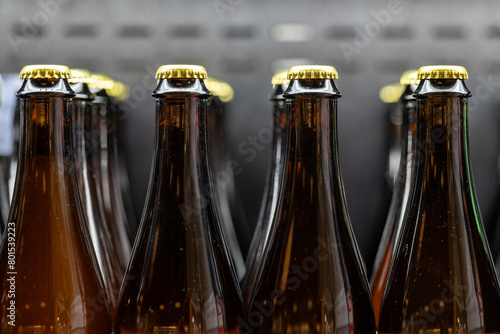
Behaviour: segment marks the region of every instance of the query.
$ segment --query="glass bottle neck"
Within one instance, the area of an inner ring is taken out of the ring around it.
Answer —
[[[288,88],[283,95],[287,100],[287,128],[290,132],[288,138],[288,167],[293,169],[288,171],[298,173],[305,168],[314,168],[310,172],[311,177],[325,177],[329,180],[334,175],[340,175],[338,171],[337,116],[337,99],[341,94],[336,88],[333,80],[326,80],[314,79],[312,80],[292,80]]]
[[[206,162],[206,131],[205,127],[206,107],[206,102],[196,97],[183,97],[174,99],[158,99],[157,104],[155,149],[158,161],[160,162],[158,173],[168,173],[162,175],[170,175],[176,168],[180,171],[187,169],[195,171],[199,169],[200,162]]]
[[[117,153],[117,138],[116,134],[117,124],[117,118],[112,101],[104,89],[96,92],[96,95],[93,104],[94,112],[100,115],[100,132],[101,130],[100,142],[102,154],[101,158],[103,161],[103,166],[109,167],[109,164],[112,163]]]
[[[272,126],[273,130],[272,154],[273,152],[272,161],[272,169],[274,170],[283,164],[284,146],[286,138],[286,103],[285,99],[274,99],[273,102],[273,122]]]
[[[309,166],[320,169],[324,167],[328,167],[327,171],[331,173],[329,163],[333,160],[335,167],[337,163],[337,142],[336,119],[336,99],[324,98],[301,99],[292,100],[289,105],[289,112],[288,119],[290,131],[288,152],[289,150],[288,162],[297,167],[302,168]]]
[[[425,176],[424,184],[435,183],[439,189],[443,187],[444,182],[448,183],[452,181],[457,187],[461,187],[463,180],[461,176],[469,172],[468,141],[466,106],[467,102],[465,98],[456,96],[452,97],[440,96],[434,96],[421,99],[417,102],[418,107],[417,122],[418,126],[417,135],[415,165],[417,169],[421,171],[420,176]]]
[[[26,80],[18,93],[20,100],[20,110],[21,114],[20,121],[21,136],[20,147],[20,167],[29,168],[29,170],[22,170],[21,173],[37,169],[36,165],[45,164],[47,168],[56,168],[58,173],[51,173],[53,177],[70,173],[74,173],[74,157],[71,98],[74,94],[66,80],[49,81],[35,80]]]
[[[23,196],[29,196],[36,204],[43,196],[50,196],[53,202],[61,203],[67,201],[74,204],[77,199],[75,195],[78,191],[75,163],[75,155],[73,143],[72,104],[71,98],[74,94],[66,80],[49,81],[39,80],[26,80],[18,93],[20,104],[20,137],[19,160],[12,203],[21,203]],[[33,192],[26,189],[37,189]]]
[[[412,96],[414,89],[410,86],[408,86],[400,102],[402,110],[401,117],[401,126],[400,143],[401,141],[400,150],[401,150],[397,178],[394,183],[395,192],[397,187],[406,185],[410,179],[414,159],[416,136],[416,101]]]
[[[154,164],[151,177],[157,182],[151,182],[156,189],[149,189],[149,194],[175,199],[175,204],[184,211],[186,218],[193,213],[200,213],[213,197],[212,188],[209,184],[209,171],[206,126],[208,92],[199,79],[163,79],[153,94],[157,99],[156,104],[156,128]]]

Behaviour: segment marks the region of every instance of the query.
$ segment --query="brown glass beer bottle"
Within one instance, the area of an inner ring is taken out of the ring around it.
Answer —
[[[230,256],[226,246],[219,219],[218,207],[214,200],[214,191],[210,173],[206,134],[207,100],[210,94],[203,82],[207,75],[204,67],[193,65],[164,65],[159,68],[156,75],[160,82],[153,94],[156,99],[156,132],[154,157],[146,203],[132,257],[121,288],[114,334],[151,333],[240,333],[238,319],[243,316],[241,295]]]
[[[468,73],[462,66],[424,66],[418,70],[419,85],[414,94],[417,104],[417,121],[416,144],[410,195],[399,240],[396,248],[381,306],[379,325],[379,333],[500,333],[500,288],[484,231],[475,194],[469,160],[467,98],[472,95],[464,83]]]
[[[131,252],[131,242],[129,238],[130,233],[126,230],[129,226],[125,212],[116,173],[114,173],[118,161],[116,158],[116,150],[117,146],[115,134],[116,126],[117,125],[114,104],[106,91],[113,87],[113,82],[109,77],[99,74],[93,74],[90,89],[95,95],[92,105],[94,109],[93,113],[99,116],[99,123],[92,123],[95,127],[90,131],[99,135],[96,159],[100,160],[100,171],[95,172],[95,181],[100,192],[103,204],[105,220],[114,248],[119,260],[119,266],[122,273],[124,273],[129,261]]]
[[[284,156],[286,149],[284,146],[286,143],[284,136],[286,119],[285,114],[285,101],[283,94],[289,83],[287,76],[288,70],[276,72],[273,76],[271,81],[274,90],[270,97],[269,97],[273,104],[273,122],[272,126],[273,130],[272,157],[270,169],[268,173],[259,215],[255,230],[246,259],[247,271],[242,283],[243,300],[246,308],[248,308],[257,276],[258,270],[261,266],[263,252],[268,242],[271,235],[271,229],[275,227],[272,223],[281,191],[281,185],[283,178],[283,168]]]
[[[228,192],[234,192],[234,170],[233,165],[226,153],[224,139],[225,106],[222,100],[227,102],[231,100],[234,93],[228,83],[209,77],[203,81],[206,87],[212,95],[208,100],[207,131],[208,146],[210,153],[210,160],[211,174],[219,208],[220,218],[226,239],[228,248],[233,260],[236,272],[239,279],[243,278],[245,271],[245,262],[241,250],[235,227],[235,222],[231,214],[230,201]]]
[[[107,299],[92,246],[78,190],[74,158],[71,98],[75,95],[68,82],[71,74],[67,67],[54,65],[32,65],[24,67],[19,76],[25,81],[17,94],[20,99],[21,121],[20,155],[15,189],[7,227],[0,250],[0,278],[2,282],[0,332],[4,334],[25,333],[97,333],[110,334],[112,326]]]
[[[277,228],[272,234],[260,268],[245,326],[249,333],[375,333],[375,322],[367,277],[353,233],[348,216],[339,162],[337,136],[337,100],[341,95],[333,81],[339,76],[332,66],[294,66],[288,72],[289,86],[283,95],[287,100],[286,115],[287,145],[288,149],[285,161],[284,184],[273,223]]]
[[[408,202],[410,185],[412,172],[416,126],[415,127],[416,109],[416,104],[413,93],[418,84],[417,74],[417,70],[408,70],[402,76],[400,82],[406,88],[401,96],[399,101],[401,113],[400,149],[399,169],[394,179],[391,203],[384,231],[377,253],[372,273],[371,282],[371,288],[375,317],[377,324],[383,294],[387,279],[393,254],[401,228],[404,215]]]
[[[74,135],[76,168],[80,194],[92,241],[109,300],[111,315],[114,316],[116,310],[118,295],[124,273],[119,265],[119,258],[114,247],[105,219],[101,193],[96,181],[100,172],[99,148],[99,133],[94,130],[99,128],[100,116],[92,106],[93,96],[89,89],[88,85],[91,81],[91,76],[88,71],[80,69],[71,69],[72,78],[68,81],[76,94],[73,100]]]

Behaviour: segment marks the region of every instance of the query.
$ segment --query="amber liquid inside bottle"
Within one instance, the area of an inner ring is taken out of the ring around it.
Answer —
[[[413,161],[415,143],[416,127],[415,121],[416,115],[416,102],[412,95],[416,86],[407,86],[400,103],[402,111],[401,136],[400,145],[401,150],[400,165],[394,181],[393,193],[385,228],[379,247],[373,270],[371,282],[371,290],[376,322],[378,323],[378,319],[384,290],[386,284],[395,247],[400,234],[404,216],[408,203]]]
[[[20,155],[14,195],[7,228],[0,251],[0,278],[2,282],[0,332],[5,334],[24,333],[98,333],[109,334],[112,329],[107,299],[92,248],[78,192],[74,161],[71,103],[70,97],[74,94],[65,80],[38,79],[26,80],[19,92],[21,113],[21,132]],[[8,321],[14,321],[15,326]]]
[[[337,98],[340,94],[331,80],[292,80],[284,95],[289,100],[287,107],[288,154],[285,160],[285,170],[283,192],[275,218],[276,230],[271,236],[259,274],[246,324],[249,333],[375,333],[375,323],[368,283],[348,217],[338,159],[336,121]]]
[[[115,248],[105,219],[101,189],[96,181],[100,179],[100,145],[99,141],[100,115],[97,109],[92,108],[92,96],[86,84],[76,83],[71,85],[77,94],[73,99],[73,111],[75,134],[75,140],[76,168],[80,194],[92,241],[109,300],[109,304],[112,318],[116,310],[119,291],[124,272],[120,265],[119,257]]]
[[[275,227],[272,223],[281,193],[281,188],[283,177],[283,167],[284,157],[286,150],[284,146],[286,142],[285,132],[286,118],[285,110],[286,102],[282,95],[284,91],[282,85],[277,85],[275,90],[270,98],[273,103],[273,139],[271,167],[267,176],[266,183],[259,216],[247,256],[246,263],[248,269],[242,282],[243,292],[243,297],[245,305],[248,309],[254,286],[256,282],[258,271],[262,264],[264,250]]]
[[[414,169],[409,206],[405,216],[401,237],[394,258],[383,299],[379,322],[379,333],[500,333],[500,290],[481,221],[473,186],[468,154],[467,98],[470,94],[462,80],[437,80],[422,80],[415,93],[417,97],[417,136]]]
[[[219,221],[218,207],[214,200],[214,192],[209,170],[206,130],[206,99],[209,93],[199,79],[162,79],[154,94],[157,99],[155,153],[144,213],[130,264],[121,289],[115,328],[115,334],[156,333],[239,333],[238,317],[243,317],[241,296]]]

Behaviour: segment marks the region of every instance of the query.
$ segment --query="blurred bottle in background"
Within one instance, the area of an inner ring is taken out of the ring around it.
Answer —
[[[475,194],[469,160],[467,98],[472,96],[464,82],[468,77],[466,70],[460,66],[426,66],[419,69],[417,78],[421,80],[415,94],[417,105],[417,118],[416,145],[410,194],[401,232],[383,298],[379,321],[379,333],[500,333],[500,287],[484,231]]]
[[[339,162],[337,134],[337,99],[341,96],[333,80],[339,78],[336,69],[330,66],[294,66],[288,72],[289,85],[283,95],[287,100],[286,114],[287,148],[282,194],[279,199],[274,224],[277,228],[266,248],[250,305],[246,324],[247,330],[256,333],[375,333],[376,328],[368,282],[358,247],[354,238],[347,210]]]
[[[245,274],[245,263],[239,243],[239,239],[236,232],[229,202],[234,201],[229,198],[229,194],[236,195],[234,192],[234,168],[226,152],[224,145],[224,126],[226,109],[224,105],[234,97],[234,90],[226,83],[216,79],[209,77],[204,80],[207,89],[214,95],[208,99],[207,130],[211,172],[220,215],[229,250],[232,256],[238,277],[241,280]],[[246,221],[239,221],[239,225],[246,224]],[[237,198],[241,198],[238,194]]]
[[[206,125],[207,119],[207,99],[210,93],[202,82],[208,75],[203,67],[194,65],[163,65],[157,71],[158,86],[153,94],[156,99],[155,151],[144,212],[131,260],[121,290],[114,334],[127,333],[239,333],[239,318],[243,316],[243,307],[238,282],[224,236],[209,167]]]
[[[116,122],[117,154],[119,162],[116,164],[119,169],[117,176],[120,190],[124,205],[123,205],[129,226],[127,231],[131,245],[134,243],[138,227],[138,216],[134,209],[128,164],[128,154],[125,146],[126,136],[124,125],[125,120],[128,116],[127,111],[130,108],[124,108],[123,105],[129,97],[130,93],[130,88],[123,83],[115,80],[113,80],[113,85],[108,91],[113,102],[116,115]]]
[[[242,282],[243,300],[248,308],[255,283],[258,275],[258,270],[262,265],[263,254],[266,247],[273,234],[275,227],[272,223],[275,216],[278,201],[282,191],[281,187],[283,178],[283,167],[285,152],[287,152],[285,132],[286,119],[285,108],[286,104],[283,94],[289,83],[287,76],[288,70],[276,72],[271,81],[274,91],[269,97],[273,104],[273,138],[272,155],[269,173],[266,178],[266,183],[262,200],[259,216],[254,233],[247,256],[246,262],[247,272]]]
[[[386,176],[389,187],[392,190],[394,186],[394,181],[397,177],[400,165],[401,151],[401,137],[403,118],[400,102],[400,98],[405,90],[405,86],[400,83],[392,83],[394,84],[387,85],[382,88],[379,93],[379,97],[382,102],[386,104],[387,108],[386,107],[389,122],[388,129],[389,152],[387,164],[387,172]]]
[[[4,283],[0,292],[2,315],[0,322],[0,332],[5,334],[28,333],[110,333],[113,328],[106,295],[92,245],[79,195],[74,156],[71,98],[75,95],[67,80],[72,76],[67,66],[47,65],[33,65],[24,67],[20,74],[24,82],[17,94],[20,100],[21,120],[21,133],[19,163],[14,194],[7,227],[0,250],[0,277]]]
[[[88,85],[91,81],[91,76],[88,71],[80,69],[71,69],[72,77],[69,81],[72,89],[77,93],[73,99],[73,112],[74,140],[76,172],[78,180],[80,195],[87,221],[92,242],[109,300],[111,316],[114,317],[116,310],[119,291],[124,272],[120,265],[118,252],[115,248],[105,218],[101,191],[96,180],[100,178],[99,142],[100,138],[98,130],[100,125],[100,114],[97,109],[92,107],[92,101],[94,97],[90,91]]]
[[[245,258],[249,245],[252,234],[246,215],[242,193],[236,180],[237,174],[241,172],[241,168],[236,160],[231,159],[227,145],[226,126],[228,118],[227,111],[238,112],[237,106],[231,105],[229,102],[233,101],[234,92],[231,86],[223,81],[219,86],[209,78],[205,83],[221,91],[213,95],[218,95],[218,99],[213,100],[215,103],[210,103],[213,107],[208,114],[208,138],[211,151],[215,149],[215,155],[211,158],[214,162],[215,173],[221,181],[224,177],[222,193],[221,196],[227,198],[227,204],[243,258]],[[237,267],[238,277],[242,279],[245,271],[244,264],[235,263]]]
[[[385,135],[385,141],[383,146],[382,155],[385,159],[385,174],[373,179],[375,190],[370,202],[370,206],[366,209],[368,212],[366,217],[371,217],[370,222],[375,226],[373,229],[373,240],[380,240],[383,234],[391,202],[393,185],[398,171],[401,153],[401,142],[400,138],[402,119],[401,109],[397,102],[403,91],[404,87],[398,83],[384,86],[379,93],[380,100],[386,104],[385,126],[381,129]],[[368,265],[368,272],[373,273],[372,263],[374,265],[378,244],[375,242],[369,244],[370,247],[365,250],[365,260]]]
[[[117,146],[116,127],[117,122],[116,118],[116,114],[113,102],[108,94],[108,90],[112,88],[113,82],[109,77],[98,74],[92,74],[92,81],[90,84],[90,90],[95,96],[92,105],[95,110],[93,112],[100,116],[98,128],[91,129],[93,133],[97,133],[99,136],[97,152],[100,163],[100,172],[95,174],[95,182],[97,182],[97,189],[100,189],[102,198],[106,224],[112,240],[115,251],[119,258],[119,266],[122,273],[124,273],[129,261],[131,253],[131,245],[129,228],[132,224],[129,223],[125,210],[119,182],[119,172],[120,172]]]
[[[373,268],[371,278],[371,290],[376,322],[378,323],[378,318],[384,290],[386,283],[394,251],[400,232],[404,216],[408,202],[412,171],[415,141],[415,132],[416,104],[413,93],[418,84],[417,74],[417,70],[408,70],[401,76],[400,85],[391,86],[394,91],[394,98],[400,96],[397,106],[392,109],[391,114],[398,114],[397,121],[400,137],[398,141],[394,137],[392,142],[400,142],[400,144],[391,146],[391,154],[396,154],[392,150],[400,152],[400,157],[397,159],[391,156],[390,160],[399,161],[399,166],[394,181],[391,203],[383,235],[379,247]],[[404,91],[400,94],[400,87],[404,87]]]

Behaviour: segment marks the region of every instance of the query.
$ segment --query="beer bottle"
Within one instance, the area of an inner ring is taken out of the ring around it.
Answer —
[[[119,257],[111,239],[111,235],[105,220],[101,191],[95,181],[100,173],[100,159],[98,159],[100,133],[94,130],[100,126],[100,116],[92,106],[93,96],[89,89],[88,85],[91,81],[91,76],[88,71],[80,69],[71,69],[72,78],[69,80],[71,88],[75,91],[76,95],[73,99],[74,135],[76,163],[76,169],[81,199],[87,220],[92,241],[109,300],[111,315],[114,316],[116,310],[118,295],[124,272],[119,265]]]
[[[243,292],[243,299],[246,307],[248,307],[257,276],[258,268],[260,268],[264,249],[272,234],[270,230],[276,228],[272,223],[281,191],[281,182],[283,178],[283,167],[286,138],[284,138],[285,130],[285,100],[282,95],[289,83],[287,76],[288,70],[276,72],[272,78],[271,82],[274,90],[270,97],[269,97],[273,104],[273,130],[272,157],[270,169],[267,177],[259,216],[247,256],[246,263],[248,268],[245,276],[242,282]]]
[[[130,92],[130,88],[125,84],[115,80],[113,80],[113,84],[111,89],[108,92],[113,102],[117,121],[116,128],[116,133],[117,151],[118,163],[114,165],[119,169],[115,171],[118,181],[120,191],[123,201],[123,205],[128,224],[127,231],[130,243],[133,244],[138,228],[138,223],[136,219],[136,214],[132,199],[132,193],[128,166],[127,151],[125,146],[126,134],[123,128],[124,118],[127,117],[127,110],[125,106],[125,101],[129,98]]]
[[[381,177],[374,178],[374,192],[375,196],[371,196],[369,205],[366,209],[366,216],[370,218],[370,232],[373,240],[381,240],[390,209],[393,192],[394,182],[397,175],[401,153],[400,140],[402,111],[398,103],[399,99],[402,95],[404,86],[399,83],[395,83],[383,87],[379,92],[379,96],[382,102],[385,103],[384,118],[384,123],[380,130],[384,135],[383,149],[380,155],[386,158],[384,168],[382,172],[376,174]],[[365,252],[365,261],[371,264],[375,262],[378,244],[371,242],[366,245]]]
[[[410,195],[401,233],[391,267],[381,306],[379,325],[379,333],[500,333],[500,288],[484,231],[474,190],[469,159],[467,99],[471,94],[464,82],[468,77],[465,67],[457,66],[423,66],[418,71],[419,87],[415,90],[417,119],[416,146]]]
[[[241,281],[246,271],[243,257],[249,246],[251,235],[243,203],[239,186],[235,179],[235,173],[240,171],[241,168],[230,157],[225,147],[225,126],[227,119],[227,103],[233,99],[234,95],[234,91],[229,84],[209,77],[205,82],[208,89],[214,94],[209,100],[209,112],[207,118],[207,133],[209,146],[211,153],[211,160],[216,163],[213,166],[213,174],[217,176],[214,180],[216,184],[216,196],[222,191],[220,203],[221,207],[227,205],[222,201],[226,201],[231,219],[228,215],[221,212],[226,218],[232,220],[236,236],[242,256],[240,257],[231,245],[231,235],[227,235],[228,245],[231,252],[235,254],[233,258],[238,276]],[[222,217],[223,225],[230,225],[225,223],[224,217]]]
[[[114,105],[107,91],[112,88],[113,82],[109,77],[99,74],[92,74],[92,81],[90,85],[90,91],[96,95],[91,105],[96,110],[92,112],[99,116],[99,122],[92,125],[99,127],[92,129],[92,133],[97,133],[99,136],[99,146],[95,149],[98,150],[96,159],[100,161],[100,171],[96,171],[95,179],[98,184],[96,188],[100,189],[103,204],[105,221],[113,243],[113,246],[119,258],[119,266],[122,273],[124,273],[129,261],[131,252],[131,244],[127,230],[128,224],[119,187],[117,175],[117,146],[115,131],[117,122]]]
[[[349,220],[339,163],[337,137],[337,100],[341,95],[333,81],[339,76],[332,66],[293,66],[288,73],[289,85],[283,96],[287,99],[286,118],[287,143],[288,151],[284,161],[285,167],[283,188],[273,223],[277,230],[272,234],[262,262],[245,326],[250,333],[375,333],[375,322],[367,277]]]
[[[212,179],[210,174],[206,132],[207,100],[210,94],[203,82],[207,75],[203,66],[189,65],[164,65],[159,68],[156,75],[159,83],[153,95],[156,99],[156,125],[155,152],[145,207],[132,257],[121,288],[114,334],[149,333],[239,333],[238,318],[243,316],[241,295],[219,220],[218,208],[215,202]]]
[[[410,70],[403,73],[400,81],[405,90],[400,98],[401,122],[400,140],[401,144],[399,145],[401,154],[399,161],[399,169],[397,175],[394,179],[391,203],[383,235],[378,250],[372,273],[371,282],[371,290],[376,322],[378,323],[378,319],[383,293],[387,279],[394,250],[401,229],[402,221],[408,202],[410,184],[414,152],[415,133],[416,129],[415,124],[415,112],[416,104],[413,93],[416,88],[418,83],[417,76],[417,70]]]
[[[208,99],[207,131],[208,145],[210,152],[210,163],[212,178],[214,182],[214,189],[219,209],[221,222],[227,242],[227,245],[234,262],[236,272],[239,279],[243,278],[245,271],[245,262],[242,254],[230,208],[230,200],[228,194],[228,188],[234,187],[234,171],[233,166],[226,155],[223,138],[224,128],[225,103],[231,100],[234,93],[231,87],[226,83],[208,76],[204,81],[207,88],[212,94]]]
[[[394,181],[397,177],[400,164],[401,150],[401,138],[402,116],[402,111],[399,102],[406,86],[399,83],[394,83],[384,86],[379,92],[379,96],[381,101],[386,104],[387,108],[388,121],[389,125],[388,135],[389,141],[389,158],[387,164],[387,183],[391,193],[394,185]]]
[[[21,121],[20,155],[15,189],[7,227],[0,250],[0,278],[2,282],[0,332],[5,334],[24,333],[111,333],[112,326],[107,299],[95,257],[78,191],[74,157],[71,98],[75,95],[68,82],[71,74],[67,66],[47,65],[31,65],[23,68],[19,77],[25,80],[17,94],[20,99]]]

